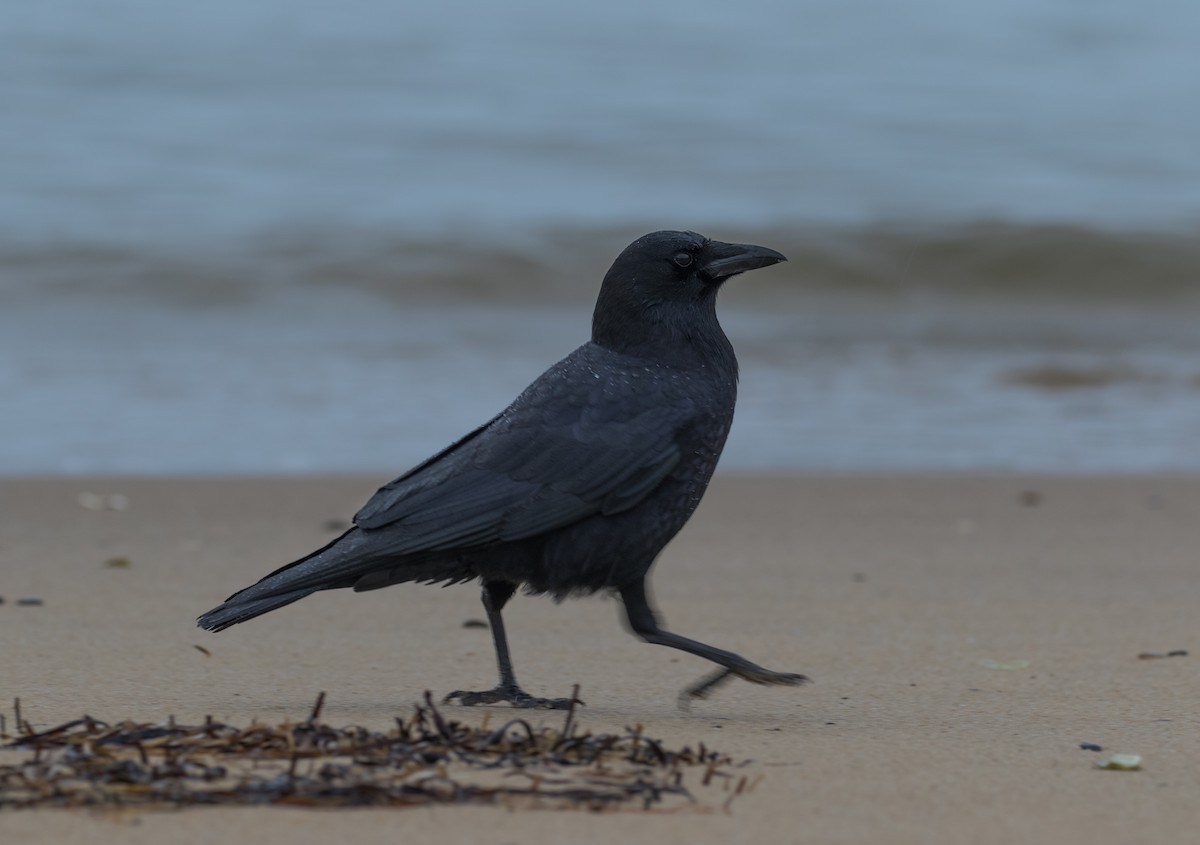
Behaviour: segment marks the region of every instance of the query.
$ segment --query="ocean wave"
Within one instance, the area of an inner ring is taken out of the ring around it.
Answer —
[[[496,302],[565,303],[589,299],[612,258],[628,241],[654,226],[499,233],[477,232],[408,238],[400,234],[341,230],[331,226],[280,230],[249,238],[205,245],[107,244],[60,241],[0,244],[0,302],[4,297],[117,296],[182,307],[233,306],[294,287],[329,286],[358,290],[397,302],[481,303]],[[738,290],[741,302],[813,295],[880,298],[921,295],[999,299],[1167,305],[1200,300],[1200,228],[1157,232],[1116,232],[1065,226],[983,222],[939,227],[872,226],[855,229],[810,229],[800,225],[742,229],[703,228],[723,240],[754,241],[783,251],[790,260]]]

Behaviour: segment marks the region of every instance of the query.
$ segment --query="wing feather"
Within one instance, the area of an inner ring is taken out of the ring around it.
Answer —
[[[679,434],[698,419],[685,379],[674,385],[671,376],[618,368],[600,348],[587,344],[538,379],[504,412],[399,478],[380,488],[355,517],[356,527],[322,549],[265,577],[206,616],[204,624],[225,627],[320,589],[352,585],[357,589],[371,589],[411,579],[459,581],[474,577],[470,569],[450,564],[458,552],[536,537],[598,514],[610,516],[630,509],[654,491],[680,462]]]
[[[456,444],[378,491],[354,518],[357,525],[374,536],[373,547],[391,555],[456,549],[524,539],[571,524],[595,514],[612,515],[631,508],[658,486],[678,463],[681,456],[675,441],[679,427],[691,418],[692,403],[686,397],[650,402],[636,395],[613,396],[611,388],[582,395],[549,391],[543,396],[522,396],[510,409]]]

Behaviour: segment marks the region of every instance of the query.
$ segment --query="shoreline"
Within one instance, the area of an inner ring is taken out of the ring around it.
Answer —
[[[516,673],[531,694],[564,695],[578,682],[587,705],[577,716],[584,730],[615,731],[634,724],[670,744],[705,742],[765,778],[722,812],[587,814],[471,807],[336,812],[258,808],[154,812],[0,811],[0,836],[28,841],[205,842],[236,835],[301,843],[348,835],[370,841],[402,833],[422,840],[591,841],[649,837],[661,842],[775,841],[927,843],[1189,841],[1200,773],[1194,702],[1200,698],[1196,625],[1200,476],[788,475],[719,474],[696,516],[655,565],[653,591],[669,629],[742,654],[770,668],[807,673],[815,682],[802,688],[766,688],[731,682],[684,714],[674,705],[677,692],[710,670],[702,660],[639,642],[622,628],[618,602],[602,598],[562,602],[517,596],[505,611]],[[495,669],[489,636],[462,623],[483,616],[473,585],[442,590],[410,584],[370,593],[330,592],[214,636],[194,627],[194,618],[233,591],[325,542],[385,478],[32,478],[0,479],[0,709],[20,696],[24,717],[42,729],[87,713],[101,720],[301,720],[324,689],[328,724],[382,727],[424,694],[493,685]],[[1145,758],[1140,772],[1101,772],[1083,741]],[[124,510],[95,509],[81,505],[80,492],[125,495]],[[499,707],[452,711],[463,721],[530,714]],[[1191,656],[1145,661],[1138,654],[1180,649]],[[17,606],[18,597],[41,597],[42,606]],[[533,719],[557,723],[562,714],[533,713]]]

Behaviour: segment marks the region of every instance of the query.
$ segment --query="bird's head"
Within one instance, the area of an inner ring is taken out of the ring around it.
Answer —
[[[715,314],[715,296],[724,281],[740,273],[772,265],[787,259],[779,252],[760,246],[715,241],[693,232],[660,231],[638,238],[620,254],[604,278],[593,319],[593,341],[618,351],[646,342],[662,342],[665,334],[681,332],[690,336],[710,328],[719,332]]]

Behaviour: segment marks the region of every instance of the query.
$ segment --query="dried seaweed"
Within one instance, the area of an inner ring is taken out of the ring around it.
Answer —
[[[336,728],[320,721],[324,692],[305,721],[271,726],[257,723],[241,728],[206,718],[202,725],[125,721],[110,723],[87,716],[35,733],[14,703],[17,736],[3,735],[7,757],[19,750],[33,754],[15,763],[0,762],[0,810],[39,807],[172,807],[218,805],[283,805],[308,807],[413,806],[463,803],[545,808],[615,809],[629,806],[647,808],[680,805],[703,809],[683,783],[686,770],[696,770],[702,787],[724,786],[725,805],[754,784],[735,774],[733,760],[700,744],[675,751],[644,735],[640,725],[618,734],[580,732],[572,707],[560,729],[516,718],[490,729],[487,716],[478,728],[445,716],[434,704],[428,692],[409,718],[398,718],[386,733],[361,727]]]

